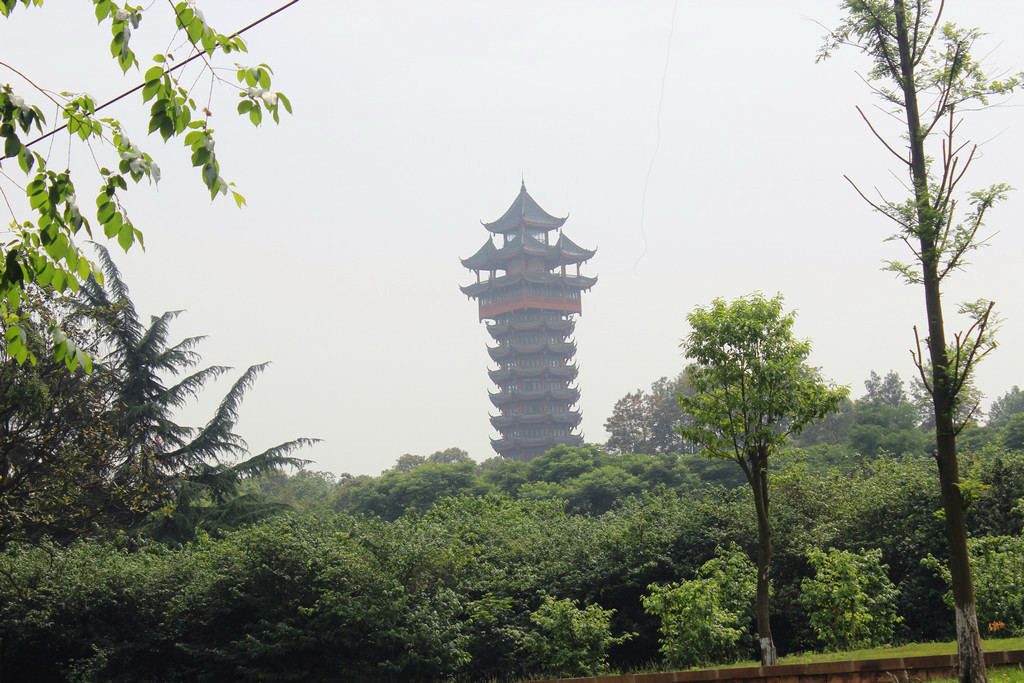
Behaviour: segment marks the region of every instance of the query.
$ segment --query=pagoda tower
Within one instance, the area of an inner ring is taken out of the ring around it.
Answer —
[[[567,217],[557,218],[544,211],[527,192],[524,183],[515,201],[497,221],[482,224],[492,235],[474,255],[460,262],[476,274],[476,283],[460,288],[468,297],[478,300],[480,321],[488,320],[487,329],[495,343],[487,351],[498,368],[488,371],[497,388],[489,398],[500,413],[489,420],[501,436],[491,442],[498,455],[525,463],[559,444],[580,445],[584,438],[576,431],[582,416],[575,407],[581,394],[574,383],[579,372],[574,362],[576,343],[570,339],[575,327],[575,316],[581,313],[581,293],[592,288],[598,279],[580,275],[580,266],[596,253],[578,246],[560,230]]]

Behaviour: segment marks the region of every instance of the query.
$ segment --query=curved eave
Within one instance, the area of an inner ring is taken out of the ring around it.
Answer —
[[[596,254],[596,250],[589,250],[579,246],[563,233],[561,233],[555,246],[564,258],[571,259],[570,263],[581,263],[589,260]]]
[[[514,368],[489,370],[488,375],[492,382],[499,383],[516,378],[536,378],[546,376],[572,381],[578,376],[578,369],[574,364],[565,366],[545,366],[533,368]]]
[[[514,390],[507,392],[489,392],[489,398],[493,406],[500,408],[513,401],[519,401],[538,400],[546,398],[573,405],[578,402],[580,395],[579,389],[542,389],[529,391]]]
[[[593,257],[597,250],[588,250],[578,246],[563,234],[554,245],[546,244],[524,231],[508,241],[504,246],[497,248],[489,240],[475,255],[461,261],[464,266],[473,270],[508,270],[510,262],[516,262],[525,257],[540,258],[548,270],[563,266],[584,263]]]
[[[465,286],[460,286],[460,290],[466,295],[472,297],[477,297],[494,290],[515,285],[525,281],[532,284],[547,284],[560,283],[571,289],[589,290],[598,282],[596,277],[577,276],[546,272],[542,273],[518,272],[499,276]]]
[[[560,318],[551,320],[512,321],[503,323],[487,324],[487,330],[493,339],[498,340],[512,332],[534,331],[541,330],[556,332],[567,335],[572,334],[575,328],[575,321],[569,318]]]
[[[533,344],[512,344],[486,348],[491,359],[497,361],[508,357],[513,354],[526,355],[547,352],[553,355],[569,357],[576,353],[576,342],[566,342],[558,343],[540,342]]]
[[[498,250],[489,238],[482,247],[473,255],[465,259],[460,259],[463,266],[469,269],[476,270],[490,270],[489,264],[493,259]]]
[[[571,439],[574,437],[563,437],[545,436],[532,438],[516,437],[509,439],[491,439],[492,447],[496,451],[500,453],[518,447],[553,447],[561,443],[566,443],[565,438]]]
[[[523,183],[517,197],[502,216],[493,222],[483,224],[486,229],[493,233],[503,234],[525,225],[530,227],[548,230],[560,228],[567,221],[567,216],[560,218],[553,216],[540,207],[527,191]]]

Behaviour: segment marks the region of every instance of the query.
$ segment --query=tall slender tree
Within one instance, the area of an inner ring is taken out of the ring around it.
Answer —
[[[840,46],[851,46],[866,53],[874,64],[866,80],[888,110],[901,124],[901,142],[888,138],[858,109],[871,131],[907,174],[909,197],[901,201],[871,200],[858,188],[857,192],[873,207],[896,223],[897,231],[890,239],[904,242],[914,256],[911,262],[889,261],[886,265],[909,283],[923,287],[927,320],[926,352],[916,328],[914,356],[924,386],[931,399],[935,420],[936,452],[950,559],[961,681],[983,682],[987,680],[975,608],[957,460],[955,411],[976,363],[994,347],[992,302],[982,300],[961,304],[959,311],[972,319],[968,330],[947,336],[940,288],[946,278],[966,265],[966,257],[985,242],[979,234],[989,208],[1006,197],[1009,187],[1001,184],[967,194],[967,210],[958,205],[960,183],[976,156],[978,147],[960,138],[961,114],[972,106],[987,105],[989,97],[1008,93],[1020,84],[1016,78],[1001,80],[988,77],[971,53],[981,32],[942,22],[944,0],[935,9],[929,0],[844,0],[846,15],[841,24],[827,36],[819,60]]]
[[[800,433],[806,426],[837,410],[850,391],[825,382],[818,371],[806,364],[811,343],[793,337],[794,313],[784,313],[781,295],[769,300],[757,294],[730,303],[718,298],[706,309],[698,308],[687,316],[692,331],[681,345],[692,364],[686,368],[693,394],[681,393],[678,400],[685,413],[692,417],[692,425],[679,428],[683,437],[699,445],[708,457],[734,461],[742,470],[753,492],[758,531],[756,599],[756,617],[762,665],[774,665],[777,659],[769,617],[771,542],[769,465],[772,457],[790,435]]]

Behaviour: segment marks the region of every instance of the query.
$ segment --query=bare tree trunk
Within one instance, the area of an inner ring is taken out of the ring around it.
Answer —
[[[928,346],[932,369],[932,393],[936,430],[936,454],[949,550],[959,658],[959,680],[963,683],[987,683],[987,676],[976,615],[962,499],[959,488],[959,478],[953,417],[955,398],[949,373],[950,365],[945,337],[938,269],[939,255],[936,250],[938,212],[932,207],[924,145],[925,132],[922,128],[904,0],[894,0],[901,88],[904,95],[911,155],[911,173],[915,191],[922,271],[928,326]]]
[[[762,666],[770,666],[777,664],[777,655],[771,631],[769,605],[771,584],[770,578],[771,535],[769,511],[767,459],[767,453],[751,454],[751,464],[750,481],[753,491],[757,518],[758,536],[756,597],[756,617]]]

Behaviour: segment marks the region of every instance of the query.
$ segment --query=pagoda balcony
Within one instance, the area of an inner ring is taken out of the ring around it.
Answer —
[[[551,310],[566,314],[582,312],[581,299],[577,298],[520,294],[501,301],[496,301],[486,304],[481,301],[479,308],[479,320],[493,319],[500,315],[521,309],[528,308]]]
[[[576,342],[551,342],[543,341],[530,344],[511,344],[493,347],[488,347],[487,351],[491,359],[497,362],[515,355],[528,355],[546,352],[559,357],[572,357],[576,351]]]
[[[563,444],[572,447],[579,447],[583,442],[583,436],[571,434],[566,436],[551,436],[528,438],[519,437],[491,439],[492,448],[501,456],[517,448],[528,447],[545,447],[549,448]]]
[[[557,366],[545,366],[530,368],[513,368],[489,370],[488,374],[493,383],[500,384],[511,379],[528,378],[536,378],[546,376],[572,381],[578,376],[578,369],[575,365]]]
[[[527,391],[515,389],[505,392],[489,393],[489,398],[495,407],[501,408],[512,402],[538,400],[547,398],[568,405],[572,405],[579,401],[580,391],[577,387],[568,389],[544,389]]]
[[[571,335],[575,327],[575,320],[562,318],[551,320],[529,320],[523,321],[515,320],[506,322],[487,324],[487,331],[494,339],[499,340],[504,336],[514,331],[522,331],[547,330],[561,333],[566,336]]]
[[[524,414],[491,416],[490,421],[494,428],[500,430],[507,429],[516,425],[534,425],[543,424],[550,421],[562,424],[565,422],[555,420],[551,420],[551,415],[547,413],[532,413],[530,414]]]

